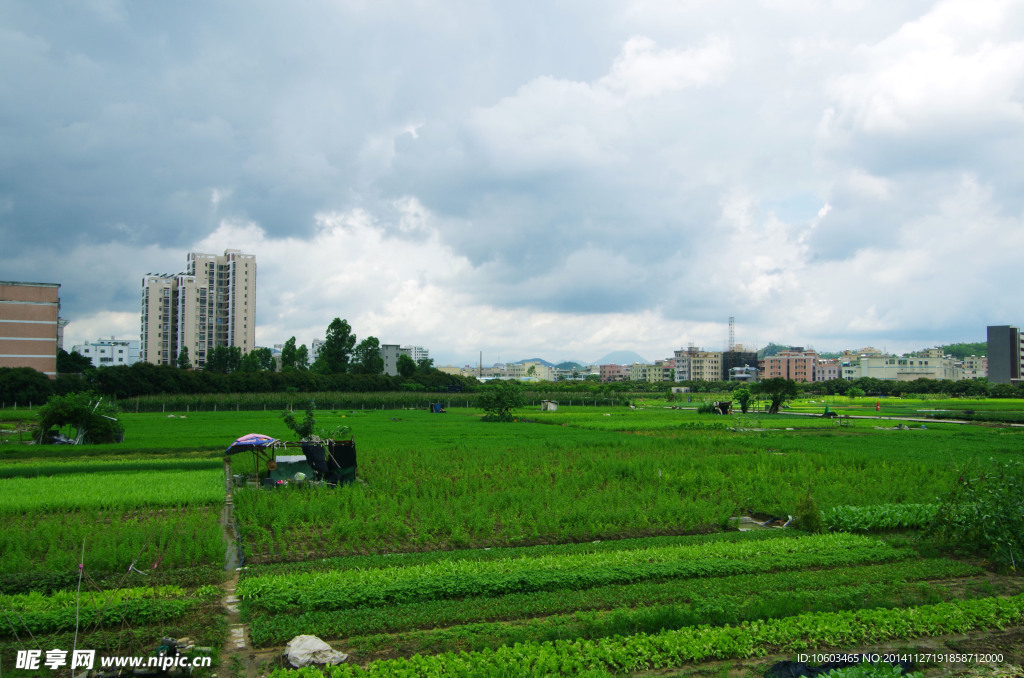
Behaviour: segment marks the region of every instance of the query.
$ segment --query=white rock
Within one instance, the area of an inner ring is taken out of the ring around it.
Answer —
[[[293,668],[299,668],[315,664],[320,665],[334,665],[347,661],[348,655],[334,650],[326,643],[314,635],[299,635],[288,642],[283,653],[285,658]]]

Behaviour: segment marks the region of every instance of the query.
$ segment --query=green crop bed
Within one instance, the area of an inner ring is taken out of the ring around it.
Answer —
[[[677,668],[684,664],[831,648],[857,650],[874,643],[1024,624],[1019,580],[941,557],[917,536],[870,536],[846,533],[916,529],[925,523],[966,464],[1020,458],[1024,429],[934,422],[893,431],[894,421],[863,419],[844,427],[818,416],[823,402],[796,402],[787,415],[700,415],[694,402],[638,400],[636,409],[603,404],[541,412],[535,405],[518,411],[514,424],[484,424],[479,410],[458,408],[439,416],[420,410],[326,409],[317,412],[321,427],[352,426],[359,454],[358,483],[335,489],[293,485],[275,490],[235,487],[232,499],[245,562],[237,586],[250,636],[259,647],[278,647],[300,633],[316,633],[352,655],[354,665],[326,671],[327,675],[576,675],[591,671],[623,673]],[[233,411],[211,400],[219,411],[124,412],[125,444],[82,447],[0,445],[0,607],[17,615],[0,634],[0,659],[6,668],[30,631],[50,648],[73,642],[72,599],[81,562],[89,602],[85,643],[102,651],[147,654],[161,635],[193,635],[219,647],[227,624],[210,584],[222,580],[227,550],[219,519],[224,505],[223,450],[236,438],[251,431],[293,440],[277,410]],[[834,533],[811,535],[789,529],[744,533],[727,531],[737,515],[798,516],[809,497]],[[947,408],[947,402],[888,399],[880,414]],[[851,403],[832,398],[831,410],[873,415],[875,400]],[[245,452],[229,459],[232,474],[262,471]],[[1012,412],[1019,404],[981,400],[972,409]]]
[[[795,515],[801,499],[810,493],[824,512],[834,507],[933,502],[951,488],[958,466],[972,459],[1015,458],[1024,445],[1024,430],[941,424],[910,430],[877,430],[871,427],[812,429],[806,417],[784,417],[800,426],[753,431],[695,427],[717,425],[731,419],[676,410],[619,410],[623,420],[634,422],[608,431],[591,427],[608,419],[592,407],[577,414],[564,408],[557,413],[529,413],[538,423],[485,424],[467,412],[433,416],[424,412],[358,412],[337,420],[353,425],[359,452],[361,484],[339,492],[242,490],[236,493],[237,516],[250,563],[363,553],[551,543],[721,530],[731,517],[750,512],[778,516]],[[232,461],[239,470],[252,470],[243,454]]]

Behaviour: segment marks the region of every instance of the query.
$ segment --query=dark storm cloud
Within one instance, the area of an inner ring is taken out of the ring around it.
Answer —
[[[443,3],[370,1],[133,3],[98,0],[78,3],[5,3],[0,11],[0,258],[6,276],[42,280],[64,275],[66,307],[85,314],[136,313],[138,279],[147,270],[175,272],[191,247],[259,248],[261,316],[268,344],[325,325],[324,308],[357,307],[372,331],[419,336],[441,345],[571,346],[576,354],[603,354],[604,346],[579,344],[581,333],[619,346],[635,335],[642,353],[660,354],[685,341],[718,341],[725,317],[739,314],[765,338],[796,328],[825,342],[876,336],[910,341],[944,332],[962,337],[987,317],[1014,311],[991,299],[994,286],[1013,283],[1016,267],[1005,255],[1017,241],[1024,205],[1019,157],[1024,141],[1024,13],[1013,3],[764,0],[760,2]],[[316,271],[334,271],[339,262],[364,275],[297,282],[284,255],[320,261]],[[987,269],[987,276],[956,285],[934,274],[966,264]],[[994,254],[950,243],[1000,241]]]

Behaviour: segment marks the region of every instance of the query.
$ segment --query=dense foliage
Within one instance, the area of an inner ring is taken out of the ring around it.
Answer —
[[[485,420],[490,421],[502,421],[506,422],[512,420],[512,411],[523,406],[525,401],[520,383],[510,381],[500,381],[489,383],[478,400],[478,404],[485,412]]]
[[[939,507],[934,532],[950,544],[983,552],[999,567],[1015,571],[1024,564],[1024,463],[1018,460],[1003,462],[992,461],[983,465],[969,465],[962,470],[953,488]]]
[[[112,366],[89,371],[81,375],[63,375],[53,382],[38,372],[25,368],[32,375],[18,374],[6,375],[0,370],[0,394],[8,398],[7,403],[43,402],[53,389],[62,394],[87,390],[121,399],[152,394],[264,393],[308,392],[323,391],[370,392],[414,390],[444,390],[470,388],[476,383],[435,370],[417,371],[409,378],[376,374],[324,374],[309,370],[292,369],[284,372],[235,370],[229,373],[207,370],[182,370],[172,366],[162,366],[145,363],[137,363],[131,366]],[[29,380],[35,374],[39,379]]]
[[[53,382],[44,374],[31,368],[25,367],[14,368],[0,367],[0,406],[8,406],[18,402],[23,405],[44,403],[53,392]]]
[[[66,427],[75,429],[68,437],[81,436],[81,442],[94,444],[120,442],[124,433],[124,427],[117,417],[118,410],[108,402],[104,402],[102,397],[90,392],[82,392],[63,396],[57,395],[51,396],[45,405],[41,406],[37,412],[38,422],[35,436],[37,441],[43,443],[50,442],[53,435]]]

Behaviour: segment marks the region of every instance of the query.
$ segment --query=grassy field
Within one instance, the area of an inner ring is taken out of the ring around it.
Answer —
[[[315,633],[353,656],[355,663],[374,675],[575,675],[658,670],[697,671],[711,658],[734,663],[765,655],[790,655],[801,649],[862,649],[872,643],[915,648],[914,638],[1024,625],[1020,579],[985,572],[985,563],[952,561],[910,533],[809,535],[792,530],[730,531],[737,515],[788,518],[813,509],[857,531],[918,525],[968,465],[1021,458],[1024,428],[929,422],[898,430],[886,419],[831,420],[799,413],[821,414],[822,401],[797,401],[786,415],[698,415],[694,403],[637,399],[635,410],[616,406],[563,407],[552,413],[524,407],[510,424],[481,423],[479,410],[454,408],[442,416],[419,410],[320,410],[320,426],[351,425],[359,451],[359,483],[343,488],[234,489],[233,504],[246,567],[239,580],[243,619],[256,646],[274,649],[298,633]],[[234,438],[249,432],[292,438],[277,411],[125,413],[126,439],[121,445],[78,447],[0,445],[0,605],[9,612],[0,635],[0,661],[7,668],[30,634],[43,650],[70,644],[69,592],[77,586],[82,544],[91,615],[78,645],[119,654],[148,654],[161,636],[191,635],[201,644],[220,646],[227,627],[215,586],[224,580],[225,545],[219,518],[224,498],[223,451]],[[882,400],[880,416],[921,416],[921,410],[952,409],[952,402]],[[875,415],[875,400],[834,398],[827,405],[840,413]],[[974,411],[1024,411],[1021,401],[971,401]],[[233,472],[256,471],[248,454],[230,458]],[[25,420],[26,410],[0,412],[4,427]],[[217,675],[244,675],[236,657]]]

